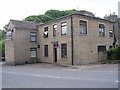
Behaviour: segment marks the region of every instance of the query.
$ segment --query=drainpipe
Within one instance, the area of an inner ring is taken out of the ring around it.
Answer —
[[[71,53],[72,65],[74,65],[73,58],[73,52],[74,54],[73,45],[73,18],[71,14]]]
[[[113,41],[114,39],[113,44],[114,49],[116,44],[116,40],[115,29],[115,25],[113,25],[113,29],[114,37]]]

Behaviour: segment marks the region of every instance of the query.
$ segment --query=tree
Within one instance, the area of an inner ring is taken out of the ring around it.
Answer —
[[[3,28],[6,32],[7,29],[9,24],[6,24]]]
[[[26,21],[32,21],[37,22],[41,22],[41,21],[38,17],[38,15],[31,15],[33,16],[29,16],[24,19]]]
[[[48,21],[53,20],[61,17],[67,15],[75,13],[77,10],[73,9],[72,10],[61,10],[61,11],[60,10],[53,10],[52,8],[51,10],[48,10],[45,12],[45,14],[42,14],[42,15],[31,15],[31,16],[29,16],[24,19],[25,21],[41,22],[42,23],[48,22]],[[84,13],[84,12],[90,12],[85,10],[81,10],[79,12]],[[91,12],[90,13],[91,13]]]
[[[110,20],[110,15],[107,15],[107,13],[104,17],[105,20]]]
[[[5,38],[6,36],[5,31],[1,30],[0,31],[0,54],[5,55]]]
[[[52,9],[47,11],[46,10],[45,14],[39,15],[32,15],[25,18],[24,20],[27,21],[39,22],[44,23],[49,21],[52,20],[56,19],[63,16],[71,14],[76,12],[76,10],[75,9],[71,10],[67,10],[63,11],[55,10]]]
[[[38,16],[39,20],[41,20],[42,23],[44,23],[54,19],[53,17],[46,15],[48,14],[42,14],[44,15],[40,15]]]

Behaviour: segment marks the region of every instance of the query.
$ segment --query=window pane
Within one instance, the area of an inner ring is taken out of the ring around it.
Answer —
[[[113,37],[113,31],[111,29],[109,32],[109,37]]]
[[[99,24],[99,36],[105,36],[105,26],[103,24]]]
[[[61,58],[67,58],[67,44],[61,44]]]
[[[36,51],[31,51],[31,57],[36,57]]]
[[[66,26],[68,24],[65,22],[61,24],[63,25],[61,26]]]
[[[31,34],[29,35],[36,36],[36,33],[32,32],[33,33],[29,33]]]
[[[66,29],[68,28],[65,26],[63,27],[62,28],[62,35],[66,35],[67,31]]]
[[[44,33],[46,31],[48,31],[48,27],[45,27],[44,29]]]
[[[106,50],[106,46],[98,46],[98,52],[105,52]]]
[[[12,39],[12,32],[11,31],[7,31],[6,34],[6,38],[8,39]]]
[[[37,56],[37,52],[36,48],[31,48],[30,50],[31,54],[31,58],[32,57],[36,58]]]
[[[36,32],[31,32],[30,35],[30,40],[31,42],[35,42],[36,40]]]
[[[31,41],[36,41],[36,37],[31,37]]]
[[[67,23],[65,21],[63,24],[62,22],[61,31],[61,35],[66,35],[67,33]]]
[[[44,27],[44,38],[47,38],[48,36],[48,27]]]
[[[87,22],[85,21],[80,21],[80,34],[87,34]]]
[[[53,25],[53,36],[57,36],[57,25]]]
[[[47,57],[48,57],[48,45],[44,45],[44,56]]]

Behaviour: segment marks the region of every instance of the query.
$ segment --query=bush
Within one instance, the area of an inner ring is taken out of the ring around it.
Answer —
[[[108,52],[108,59],[111,60],[120,60],[120,46],[117,46],[119,47],[109,49]]]

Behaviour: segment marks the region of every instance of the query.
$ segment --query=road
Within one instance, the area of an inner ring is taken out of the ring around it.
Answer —
[[[69,67],[64,67],[58,66],[54,64],[48,64],[42,63],[44,64],[31,64],[15,66],[2,65],[2,71],[0,71],[1,74],[2,72],[2,88],[118,88],[118,65],[116,64],[95,65],[91,65],[77,66],[79,68],[77,69]]]

